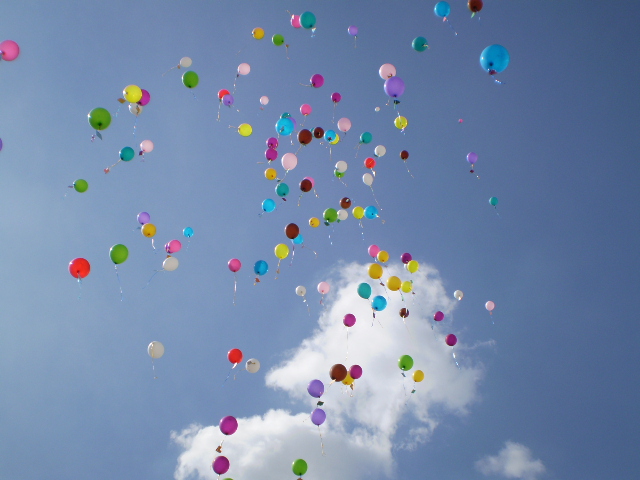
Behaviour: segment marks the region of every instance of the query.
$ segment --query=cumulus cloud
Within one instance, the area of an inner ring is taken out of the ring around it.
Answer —
[[[490,475],[494,474],[509,478],[514,478],[528,480],[534,480],[538,475],[543,474],[546,470],[540,459],[533,460],[531,450],[524,445],[511,441],[507,441],[504,447],[500,450],[496,456],[487,456],[476,462],[476,468],[485,475]]]
[[[393,275],[413,280],[415,295],[388,291],[367,276],[367,265],[353,263],[340,266],[331,279],[331,291],[325,300],[326,308],[319,318],[316,330],[297,347],[291,350],[286,359],[266,374],[266,386],[287,392],[298,413],[282,410],[270,410],[261,416],[239,419],[239,429],[224,450],[232,465],[229,474],[243,478],[261,477],[267,480],[280,478],[290,470],[292,459],[305,458],[310,466],[304,480],[328,478],[338,469],[352,480],[392,475],[394,448],[414,449],[428,438],[447,413],[464,414],[477,395],[477,386],[484,372],[468,358],[457,367],[444,338],[448,333],[456,333],[448,319],[434,326],[434,311],[452,312],[455,302],[445,291],[436,269],[425,264],[413,275],[398,266],[387,267],[384,278]],[[174,477],[179,480],[190,478],[216,478],[211,469],[212,453],[222,437],[217,426],[192,425],[181,432],[173,432],[172,438],[182,449]],[[310,423],[309,414],[315,405],[306,388],[309,382],[316,378],[325,382],[324,406],[328,420],[319,428]],[[329,368],[338,362],[348,367],[356,363],[363,368],[363,376],[355,381],[353,390],[340,383],[330,384]],[[357,295],[357,284],[368,280],[374,288],[373,295],[385,295],[389,301],[387,308],[373,317],[370,303]],[[404,376],[397,365],[398,358],[405,354],[413,356],[414,368]],[[347,312],[357,317],[356,325],[349,329],[343,326],[342,319]],[[410,373],[417,368],[424,372],[425,379],[415,385]],[[398,313],[401,307],[409,307],[410,315],[404,323]],[[406,425],[412,426],[399,438],[398,430]],[[461,337],[456,349],[466,347]],[[322,456],[320,432],[326,456]]]

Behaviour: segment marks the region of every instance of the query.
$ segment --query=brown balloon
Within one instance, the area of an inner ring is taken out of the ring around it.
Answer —
[[[336,382],[340,382],[346,378],[348,372],[345,366],[341,364],[336,364],[331,367],[330,372],[330,378]]]
[[[316,127],[313,132],[313,136],[317,139],[319,139],[323,138],[324,134],[324,130],[320,127]]]
[[[303,192],[307,192],[311,191],[312,187],[312,185],[311,181],[307,179],[303,179],[300,183],[300,190]]]
[[[289,224],[285,226],[285,233],[288,238],[293,240],[294,239],[299,235],[299,228],[296,224],[292,223]]]
[[[401,308],[399,314],[402,318],[407,318],[409,315],[409,310],[406,308]]]
[[[351,205],[352,204],[351,199],[348,198],[348,197],[344,197],[340,200],[340,204],[341,208],[346,209],[348,209]]]
[[[480,12],[483,6],[483,1],[481,0],[469,0],[468,3],[468,7],[470,11],[475,13]]]
[[[409,152],[405,150],[404,150],[400,152],[400,158],[404,160],[408,159],[409,157]]]
[[[298,134],[298,140],[300,144],[305,145],[309,144],[312,141],[313,137],[312,133],[307,129],[302,129]]]

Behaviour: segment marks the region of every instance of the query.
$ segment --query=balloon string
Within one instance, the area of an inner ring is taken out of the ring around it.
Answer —
[[[360,147],[362,146],[362,142],[361,142],[355,147],[354,147],[357,151],[356,150],[356,154],[354,158],[357,158],[359,151]]]
[[[114,265],[118,282],[120,290],[121,296],[121,301],[123,301],[123,291],[120,276],[119,278],[119,273],[117,268],[117,264],[115,265]]]
[[[298,204],[298,208],[300,205],[301,199],[303,195],[304,192],[300,194]]]
[[[289,44],[285,44],[286,52],[286,57],[289,61],[290,60],[289,55],[289,50],[288,52],[289,47]]]
[[[154,252],[155,253],[157,254],[156,248],[154,243],[154,239],[152,237],[152,245]]]
[[[239,74],[236,74],[236,75],[233,85],[233,90],[232,94],[235,94],[236,92],[236,86],[237,80],[239,76]],[[238,53],[240,53],[239,51]]]
[[[292,247],[292,254],[290,264],[289,266],[291,267],[294,259],[295,253],[295,244],[293,244]]]
[[[151,277],[147,283],[143,288],[144,290],[150,284],[152,280],[158,272],[162,271],[164,270],[155,270],[154,274]]]
[[[136,117],[134,123],[133,132],[133,136],[135,140],[137,124],[138,118],[138,114],[136,114]]]
[[[224,439],[223,439],[220,444],[216,449],[216,452],[221,453],[222,453],[222,448],[224,441]]]
[[[454,33],[456,37],[458,34],[455,30],[450,21],[448,21],[447,17],[444,17],[443,20],[443,22],[446,22],[452,30]]]
[[[306,248],[310,250],[315,254],[315,258],[317,258],[318,255],[316,251],[313,250],[308,247],[305,247],[304,243],[301,248]]]
[[[229,371],[228,374],[225,379],[222,385],[223,388],[225,385],[225,384],[229,378],[231,373],[233,369],[238,364],[234,364]]]
[[[363,242],[365,241],[364,234],[364,227],[362,223],[362,219],[360,219],[359,224],[361,229],[361,233]]]
[[[357,48],[357,36],[358,35],[354,36],[354,48]]]
[[[233,305],[236,306],[236,302],[237,284],[237,274],[238,273],[234,272],[234,292],[233,301]]]
[[[378,201],[372,186],[370,184],[370,188],[372,192],[372,194],[377,205],[380,210],[382,210],[382,209]]]
[[[320,198],[319,197],[314,187],[314,190],[313,190],[316,197],[316,198]]]
[[[105,174],[110,172],[110,170],[114,167],[123,160],[121,160],[120,158],[120,160],[109,167],[105,168],[104,170]]]
[[[95,139],[96,138],[100,138],[98,139],[102,140],[102,134],[97,130],[96,130],[94,135],[91,136],[91,142],[93,143]]]
[[[346,345],[347,346],[346,351],[345,362],[347,361],[348,355],[348,341],[349,335],[349,331],[347,328],[347,332]]]
[[[321,447],[322,455],[325,456],[323,441],[320,429],[320,426],[318,426],[319,434],[321,442]]]
[[[178,68],[180,68],[180,64],[178,64],[178,65],[171,68],[169,70],[162,74],[163,77],[172,70]]]
[[[220,121],[220,113],[221,109],[222,101],[223,100],[219,99],[218,111],[217,116],[217,121]]]
[[[77,280],[78,280],[79,287],[79,291],[78,300],[82,299],[81,298],[82,292],[82,283],[81,278],[78,274]]]
[[[458,369],[461,370],[461,368],[456,358],[455,352],[453,351],[452,350],[452,355],[455,363]]]
[[[280,275],[280,264],[282,259],[279,259],[278,262],[276,273],[275,280],[279,279],[278,278],[279,273]]]
[[[411,173],[407,164],[405,160],[405,165],[409,174],[410,174],[412,178],[415,178],[413,174]]]
[[[333,112],[332,123],[336,122],[335,121],[335,117],[336,103],[334,102],[333,108]]]
[[[152,378],[156,379],[158,378],[156,374],[155,373],[155,366],[153,356],[152,358],[152,370],[154,377]]]

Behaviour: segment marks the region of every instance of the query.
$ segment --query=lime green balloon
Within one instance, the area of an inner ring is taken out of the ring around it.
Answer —
[[[334,170],[334,176],[338,178],[340,178],[344,177],[346,172],[339,172],[338,170]]]
[[[114,264],[119,264],[123,263],[127,260],[128,256],[128,249],[125,245],[119,244],[115,244],[117,245],[112,246],[109,253],[110,258]]]
[[[109,127],[111,120],[111,116],[108,110],[98,107],[90,111],[88,115],[88,122],[94,129],[99,130],[103,130]]]
[[[183,74],[182,79],[183,84],[188,88],[194,88],[198,85],[199,81],[199,78],[197,73],[193,71],[188,71]]]
[[[299,477],[303,475],[307,472],[308,466],[306,461],[302,459],[298,459],[293,462],[292,466],[292,470],[295,475],[299,476]]]
[[[78,179],[73,183],[73,187],[77,192],[82,193],[86,192],[89,186],[87,181],[83,179]]]
[[[327,222],[331,223],[335,222],[338,218],[338,216],[337,211],[333,208],[327,208],[323,213],[323,217]]]
[[[277,46],[284,44],[284,39],[283,35],[279,34],[274,34],[272,38],[272,43]]]
[[[398,363],[398,365],[401,370],[406,371],[410,370],[413,366],[414,365],[414,361],[412,357],[408,355],[403,355],[399,358]]]

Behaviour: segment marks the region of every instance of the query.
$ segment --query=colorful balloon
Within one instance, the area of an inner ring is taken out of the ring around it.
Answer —
[[[269,199],[265,199],[262,203],[262,208],[263,212],[267,212],[268,213],[273,212],[276,208],[276,202],[272,199],[267,198]]]
[[[123,91],[123,96],[125,100],[131,103],[137,103],[142,97],[142,90],[136,85],[128,85]]]
[[[7,61],[12,61],[16,59],[19,55],[20,51],[19,45],[15,41],[11,40],[6,40],[0,43],[0,51],[2,60]]]
[[[336,92],[335,92],[331,94],[331,99],[333,103],[338,103],[340,102],[342,97],[340,93]]]
[[[300,23],[303,28],[307,29],[311,29],[315,27],[316,23],[316,19],[315,15],[311,12],[305,12],[300,15]]]
[[[457,341],[457,339],[456,335],[452,334],[448,334],[445,338],[445,342],[447,345],[452,347],[456,345]]]
[[[252,126],[246,123],[242,123],[238,128],[238,131],[241,136],[246,137],[250,136],[252,133]]]
[[[242,265],[240,260],[236,258],[233,258],[228,261],[228,266],[229,270],[235,273],[239,271],[240,270]]]
[[[439,17],[442,18],[448,17],[451,11],[449,3],[445,1],[440,1],[435,5],[434,10],[434,14]]]
[[[412,47],[415,51],[420,52],[421,52],[425,51],[428,47],[428,42],[426,38],[421,36],[417,36],[412,42]]]
[[[111,116],[108,110],[99,107],[91,110],[88,115],[88,121],[92,128],[96,130],[104,130],[110,126],[111,120]]]
[[[350,119],[346,118],[340,118],[337,123],[337,127],[341,132],[345,133],[349,131],[352,125]]]
[[[220,421],[219,428],[222,433],[227,436],[231,435],[237,431],[238,427],[238,422],[236,418],[232,416],[224,416]]]
[[[165,350],[164,346],[161,342],[157,341],[152,341],[148,346],[148,351],[149,357],[150,355],[152,359],[157,359],[161,358],[164,354]]]
[[[349,375],[355,380],[356,380],[362,377],[363,371],[362,367],[358,365],[352,365],[349,370]]]
[[[119,155],[119,156],[121,160],[126,162],[132,160],[135,156],[135,152],[132,148],[127,146],[120,150]]]
[[[403,80],[400,77],[394,76],[389,78],[385,81],[384,88],[385,93],[390,97],[394,98],[398,98],[403,95],[405,89],[405,85]]]
[[[276,131],[278,134],[286,136],[291,134],[294,129],[294,125],[291,119],[287,118],[280,118],[277,122],[275,126]]]
[[[238,75],[246,75],[250,73],[251,68],[249,64],[247,63],[241,63],[237,68]]]
[[[186,71],[182,76],[182,81],[183,85],[190,89],[194,88],[198,85],[199,81],[199,78],[197,73],[193,71]]]
[[[260,362],[256,359],[248,359],[245,365],[246,370],[250,373],[256,373],[259,371],[260,367]]]
[[[323,295],[327,294],[330,290],[330,286],[326,281],[322,281],[317,285],[317,289],[319,293]]]
[[[297,166],[298,160],[296,155],[292,153],[289,152],[284,154],[281,159],[281,163],[284,169],[288,171],[293,169]]]
[[[356,318],[354,314],[348,313],[343,318],[343,324],[347,327],[351,327],[355,325],[356,321]]]
[[[285,234],[288,238],[293,240],[294,239],[299,235],[300,231],[298,226],[294,223],[290,223],[285,226]]]
[[[406,266],[407,270],[411,273],[414,273],[418,271],[419,267],[419,263],[415,260],[411,260]]]
[[[434,315],[434,317],[433,317],[435,321],[440,321],[444,320],[445,316],[443,312],[441,311],[437,311]]]
[[[156,235],[157,230],[155,225],[151,223],[144,223],[146,224],[142,225],[141,230],[142,235],[148,238],[152,238]]]
[[[358,285],[357,292],[360,297],[364,299],[369,299],[372,293],[372,289],[370,285],[367,283],[363,282]]]
[[[259,40],[263,38],[264,38],[265,33],[263,28],[259,27],[257,27],[252,30],[252,35],[255,39]]]
[[[496,44],[486,47],[482,52],[480,58],[480,65],[485,71],[491,74],[499,73],[505,70],[509,64],[510,58],[508,51],[501,45]]]
[[[371,206],[366,207],[364,210],[364,216],[368,219],[374,219],[378,217],[379,213],[377,207],[371,205]]]
[[[495,303],[492,301],[487,301],[485,305],[486,310],[487,310],[490,312],[492,312],[495,307]]]
[[[150,222],[150,214],[146,212],[141,212],[137,215],[137,219],[140,224],[143,225]]]
[[[69,262],[68,268],[71,275],[79,280],[86,277],[90,272],[90,263],[86,259],[82,258],[76,258]]]
[[[280,197],[285,197],[289,194],[290,190],[289,186],[285,183],[281,182],[276,186],[275,190],[276,194]]]
[[[289,253],[289,247],[285,244],[278,244],[274,249],[275,256],[281,260],[287,257]]]
[[[419,383],[423,381],[425,377],[424,372],[420,370],[417,370],[413,372],[412,377],[414,381],[414,382]]]
[[[230,463],[226,456],[217,456],[214,460],[212,464],[212,468],[215,473],[219,475],[226,473],[230,467]]]
[[[308,468],[306,461],[302,459],[296,459],[292,464],[292,470],[295,475],[299,477],[300,477],[306,473]]]
[[[179,262],[177,258],[172,256],[168,256],[163,262],[163,270],[168,271],[173,271],[177,269],[179,265]]]
[[[462,299],[464,295],[462,291],[460,290],[456,290],[453,295],[455,299],[459,301],[462,300]]]
[[[358,27],[352,25],[348,27],[348,34],[355,37],[356,36],[358,35]]]
[[[261,276],[267,273],[269,268],[267,262],[263,260],[258,260],[254,265],[254,273],[257,275]]]
[[[387,306],[387,301],[385,297],[380,295],[373,297],[371,304],[372,309],[376,311],[380,311],[384,310]]]
[[[315,74],[311,77],[310,82],[312,87],[316,88],[320,88],[324,83],[324,77],[319,74]]]
[[[194,231],[192,227],[187,227],[183,229],[183,235],[188,238],[189,238],[193,237],[194,233]]]
[[[383,270],[382,266],[376,263],[372,263],[368,268],[368,273],[371,279],[379,279],[381,278],[383,274]]]
[[[165,245],[165,251],[169,254],[177,253],[177,252],[181,250],[182,245],[180,241],[175,239],[168,242]]]
[[[406,371],[410,370],[413,366],[414,365],[414,361],[412,357],[408,355],[402,355],[398,360],[398,366],[401,370]]]
[[[128,249],[125,245],[121,244],[114,244],[110,249],[109,255],[111,260],[115,264],[121,264],[125,262],[128,257]]]
[[[498,203],[498,198],[496,197],[490,197],[489,202],[490,205],[496,207]]]
[[[73,181],[73,186],[74,190],[80,193],[82,193],[86,192],[89,186],[88,182],[83,179],[79,179],[74,182]]]
[[[341,364],[336,364],[331,367],[331,368],[329,373],[330,377],[333,381],[340,382],[346,378],[348,372],[345,366]]]
[[[274,34],[272,37],[272,43],[276,46],[280,46],[284,44],[284,36],[280,34]]]
[[[323,395],[324,391],[324,386],[323,382],[317,379],[311,381],[308,385],[307,390],[310,395],[315,398],[319,398]]]
[[[326,415],[325,411],[320,408],[315,408],[311,414],[311,420],[313,424],[319,426],[323,424],[326,419]]]
[[[384,80],[386,80],[396,75],[396,67],[391,64],[384,64],[380,67],[379,72],[379,76]]]
[[[228,351],[227,357],[230,363],[235,364],[233,365],[238,364],[242,361],[243,357],[243,352],[239,349],[235,348]]]

